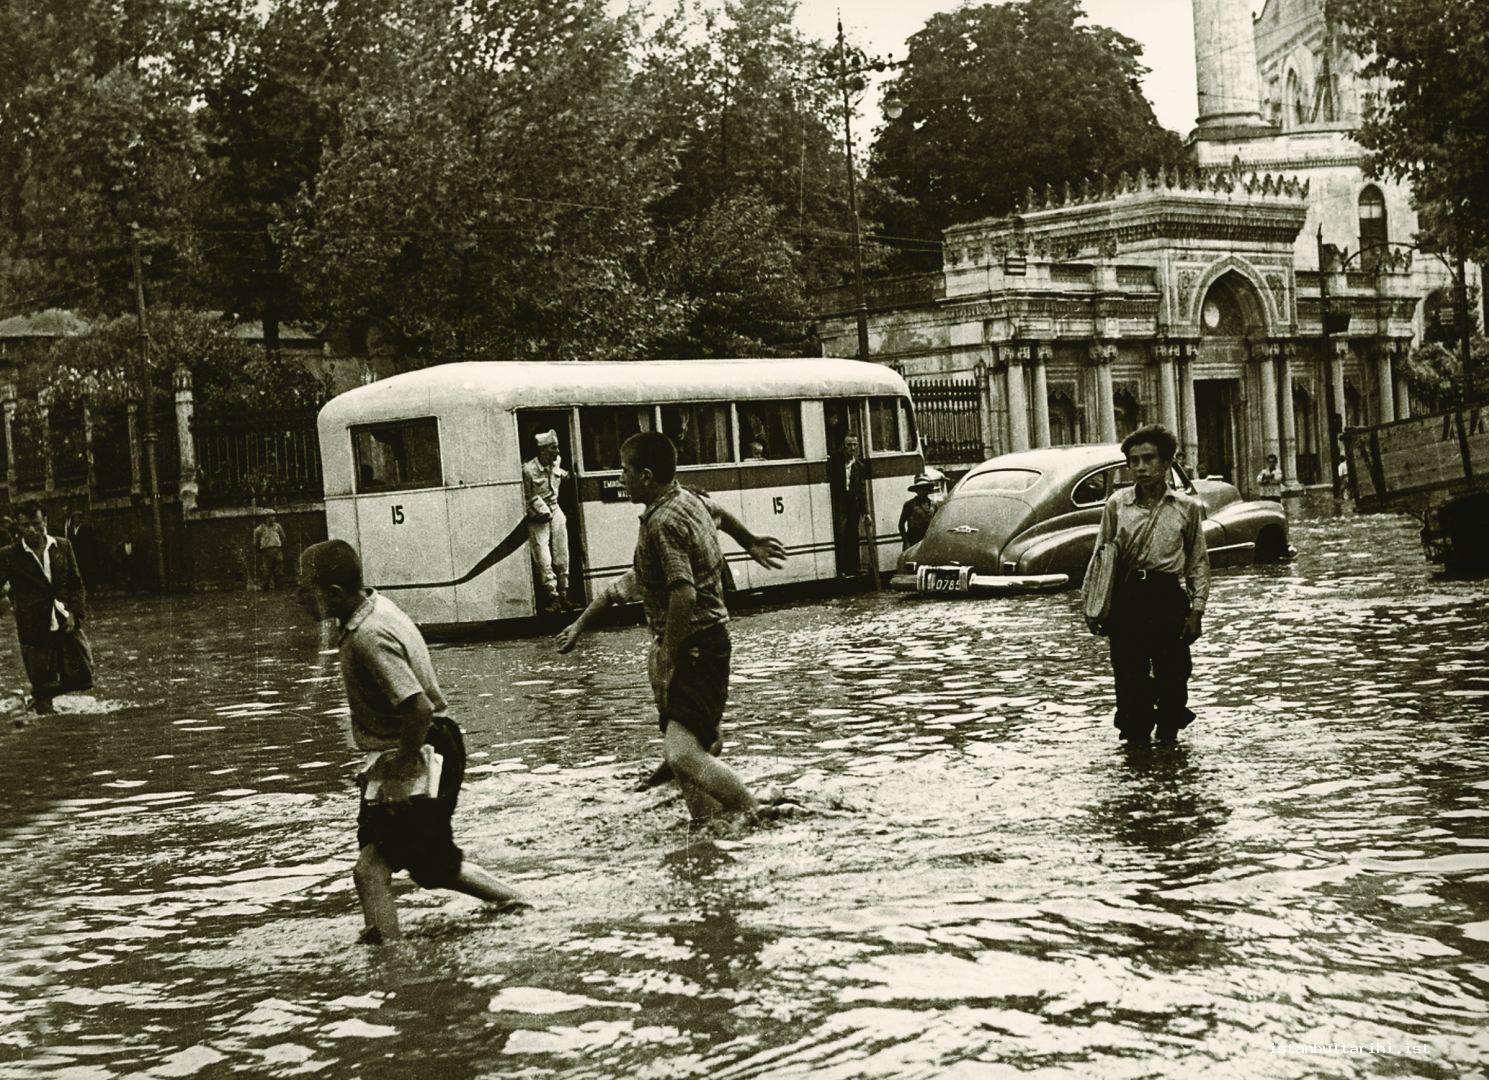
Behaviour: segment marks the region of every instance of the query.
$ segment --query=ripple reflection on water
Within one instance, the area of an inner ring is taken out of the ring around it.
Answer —
[[[1101,642],[1081,633],[1073,594],[965,603],[861,597],[753,612],[738,621],[728,752],[754,784],[777,783],[812,812],[757,831],[689,833],[675,796],[629,793],[625,782],[658,752],[636,627],[598,633],[569,658],[537,640],[439,645],[435,659],[473,755],[457,828],[470,855],[528,890],[542,907],[523,919],[489,916],[464,898],[400,889],[410,938],[383,951],[354,947],[351,753],[328,639],[296,620],[289,598],[259,594],[104,602],[95,624],[102,699],[6,737],[0,773],[0,842],[11,914],[0,934],[0,1076],[377,1075],[672,1076],[1354,1075],[1360,1057],[1274,1053],[1274,1043],[1393,1043],[1372,1065],[1408,1076],[1464,1076],[1489,1060],[1485,997],[1489,971],[1486,588],[1431,579],[1407,522],[1320,514],[1299,525],[1297,563],[1218,575],[1193,687],[1200,720],[1179,747],[1135,756],[1118,750],[1109,721],[1111,682]]]

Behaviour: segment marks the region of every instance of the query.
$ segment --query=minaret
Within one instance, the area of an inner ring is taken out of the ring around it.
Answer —
[[[1198,95],[1198,120],[1194,138],[1232,138],[1263,134],[1271,128],[1262,118],[1262,96],[1257,64],[1254,35],[1248,0],[1192,0]]]

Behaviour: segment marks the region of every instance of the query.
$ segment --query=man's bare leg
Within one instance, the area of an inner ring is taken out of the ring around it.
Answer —
[[[485,902],[498,905],[507,910],[515,910],[532,906],[514,889],[497,879],[482,867],[468,860],[464,860],[459,875],[448,887],[453,890]]]
[[[688,795],[691,786],[698,795],[709,797],[717,802],[723,812],[750,812],[756,809],[756,801],[734,771],[706,751],[695,736],[680,724],[671,723],[664,736],[664,752],[679,781],[693,817],[697,820],[706,808],[702,801]]]
[[[362,940],[371,943],[395,940],[401,935],[391,885],[391,870],[372,844],[363,848],[353,871],[354,882],[360,899],[366,925]]]

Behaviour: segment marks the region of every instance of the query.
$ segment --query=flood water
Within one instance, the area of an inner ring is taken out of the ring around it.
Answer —
[[[751,829],[691,832],[673,792],[632,793],[629,783],[659,752],[638,627],[598,631],[565,657],[541,639],[437,645],[434,659],[473,756],[455,828],[468,856],[526,891],[539,908],[521,917],[489,915],[467,898],[396,883],[407,939],[382,949],[355,945],[361,922],[351,882],[356,798],[335,659],[286,593],[102,600],[91,623],[98,661],[97,697],[58,701],[65,714],[0,734],[0,1077],[318,1076],[327,1077],[1041,1077],[1468,1076],[1489,1064],[1489,585],[1435,580],[1407,519],[1335,516],[1329,498],[1293,508],[1297,562],[1218,573],[1192,687],[1199,718],[1178,747],[1126,753],[1115,739],[1105,644],[1084,631],[1074,594],[964,601],[864,595],[746,612],[737,622],[727,755],[753,785],[782,785],[807,813]],[[0,687],[23,683],[6,615]]]

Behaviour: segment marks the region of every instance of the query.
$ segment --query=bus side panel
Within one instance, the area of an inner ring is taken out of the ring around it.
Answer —
[[[328,497],[324,504],[328,539],[339,539],[348,542],[361,555],[361,546],[358,533],[355,499],[350,497]]]
[[[356,498],[356,520],[366,583],[388,594],[417,624],[448,624],[457,621],[453,580],[456,576],[451,556],[447,489],[439,488],[363,495]]]
[[[536,613],[530,550],[525,540],[525,526],[521,482],[451,489],[448,494],[452,559],[456,580],[466,576],[521,526],[522,545],[474,577],[455,586],[455,600],[458,622],[469,623],[526,617]]]
[[[787,547],[788,557],[781,570],[769,570],[749,560],[734,564],[735,579],[740,588],[760,589],[782,584],[816,580],[821,574],[813,549],[824,536],[830,548],[831,534],[830,509],[827,516],[827,532],[823,534],[813,479],[826,481],[825,467],[819,463],[798,463],[764,465],[748,464],[740,466],[741,483],[739,517],[753,533],[777,537]],[[738,547],[730,540],[721,540],[728,551]]]
[[[803,558],[812,565],[816,580],[831,580],[837,577],[837,558],[834,531],[835,527],[831,486],[827,475],[829,466],[827,462],[814,463],[821,471],[820,482],[810,485],[813,551]]]
[[[923,471],[923,458],[917,454],[876,455],[872,460],[874,519],[880,570],[893,570],[902,549],[902,542],[898,532],[899,515],[905,501],[912,497],[908,487],[917,475]]]
[[[623,496],[615,500],[602,500],[600,493],[602,484],[618,482],[612,477],[582,477],[579,482],[585,543],[584,575],[587,587],[586,595],[592,598],[607,584],[631,568],[639,526],[639,516],[643,508],[628,501]]]

